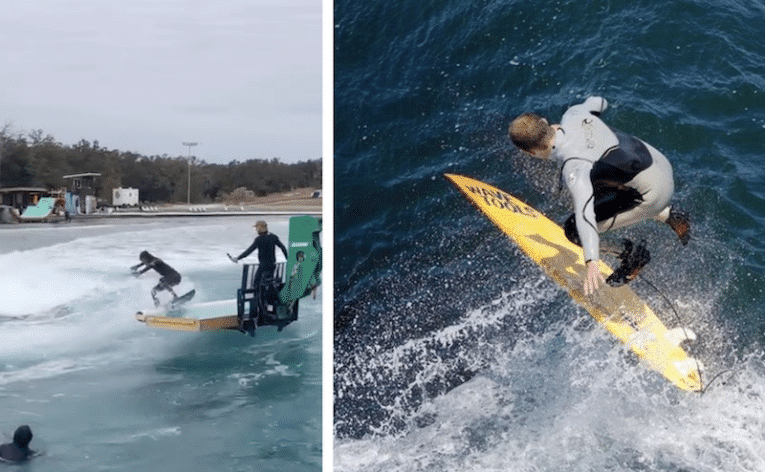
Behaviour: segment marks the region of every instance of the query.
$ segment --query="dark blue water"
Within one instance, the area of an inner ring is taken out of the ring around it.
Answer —
[[[765,467],[765,415],[759,409],[765,389],[763,281],[765,277],[765,168],[762,164],[765,134],[765,4],[761,1],[536,1],[451,0],[438,2],[335,1],[335,283],[335,470],[722,470],[757,470]],[[708,391],[702,396],[682,393],[642,366],[547,279],[441,176],[446,172],[469,175],[513,193],[561,223],[570,213],[568,194],[558,188],[556,167],[521,156],[506,136],[507,125],[518,114],[531,110],[557,121],[565,109],[591,95],[604,96],[611,105],[602,118],[612,126],[645,139],[668,156],[675,169],[675,203],[692,213],[694,240],[684,249],[665,225],[646,223],[614,234],[647,239],[654,259],[643,275],[670,299],[677,315],[644,280],[634,286],[654,306],[667,325],[691,327],[700,338],[686,349],[704,362]]]

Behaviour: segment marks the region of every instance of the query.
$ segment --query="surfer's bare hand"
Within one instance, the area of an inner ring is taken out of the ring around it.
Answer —
[[[598,281],[605,284],[605,279],[601,273],[599,269],[597,260],[593,260],[586,263],[587,271],[586,277],[584,283],[584,292],[585,296],[593,294],[598,287]]]

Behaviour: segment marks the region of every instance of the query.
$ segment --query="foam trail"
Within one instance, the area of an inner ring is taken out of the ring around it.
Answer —
[[[447,393],[423,404],[413,416],[423,418],[419,426],[408,429],[406,434],[340,440],[335,443],[334,471],[402,471],[605,470],[627,471],[638,470],[763,470],[765,459],[761,452],[765,447],[765,415],[760,407],[765,394],[765,365],[760,354],[750,356],[737,366],[737,375],[724,386],[717,386],[702,396],[678,391],[657,375],[630,361],[624,349],[597,330],[579,331],[570,326],[549,330],[542,336],[526,337],[483,373]]]
[[[33,227],[39,245],[25,248],[30,229],[25,227],[2,229],[8,240],[18,240],[19,248],[0,254],[0,324],[3,333],[0,345],[0,384],[70,373],[85,369],[106,367],[161,353],[182,342],[181,338],[158,339],[155,333],[136,322],[132,315],[138,310],[152,305],[150,291],[160,276],[151,270],[137,279],[130,272],[129,267],[137,264],[140,250],[149,249],[179,271],[184,278],[180,290],[194,289],[196,277],[201,282],[197,287],[197,300],[234,298],[239,269],[225,257],[225,251],[244,250],[252,241],[251,220],[237,219],[226,222],[195,220],[190,231],[179,232],[174,225],[123,225],[74,228],[51,228],[52,234]],[[271,229],[283,239],[287,238],[287,218],[272,221]],[[219,286],[205,283],[207,277],[224,280]],[[217,271],[225,272],[226,277],[216,276]],[[222,238],[221,234],[232,234],[231,238]],[[188,271],[198,275],[189,277]]]
[[[760,354],[752,354],[734,368],[737,376],[725,375],[726,382],[716,382],[705,395],[681,391],[638,362],[634,355],[564,295],[555,303],[557,290],[531,275],[499,300],[465,314],[462,322],[432,334],[432,338],[412,341],[403,346],[369,345],[356,360],[336,360],[336,410],[360,391],[368,405],[380,404],[387,413],[362,437],[337,439],[334,449],[334,471],[391,471],[608,470],[763,470],[765,438],[759,432],[765,429],[765,416],[759,406],[765,394],[765,365]],[[701,296],[690,304],[677,302],[681,313],[695,313],[685,321],[706,326],[704,337],[691,346],[716,365],[732,351],[709,306],[720,297],[717,292]],[[473,377],[443,392],[431,388],[434,378],[445,377],[466,362],[477,371]],[[391,384],[400,394],[392,400],[383,395]],[[460,346],[454,360],[444,355],[454,345]],[[420,396],[419,402],[411,402],[412,392],[431,392]],[[528,324],[513,322],[515,318],[533,320]],[[335,427],[349,432],[345,423]],[[542,330],[532,326],[541,320]]]

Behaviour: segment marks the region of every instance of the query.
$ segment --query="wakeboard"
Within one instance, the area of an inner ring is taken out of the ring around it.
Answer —
[[[185,303],[189,301],[194,297],[195,293],[195,289],[193,289],[183,295],[176,298],[171,301],[169,307],[171,311],[177,310],[181,308]]]
[[[668,329],[645,302],[627,285],[612,287],[604,284],[592,296],[585,296],[582,289],[586,268],[582,249],[567,239],[562,228],[529,205],[497,188],[472,178],[453,174],[445,174],[446,178],[456,186],[464,196],[519,246],[521,250],[553,280],[568,292],[572,299],[585,308],[596,320],[621,341],[652,369],[660,373],[680,389],[691,391],[702,391],[701,373],[703,366],[699,361],[689,356],[679,345],[682,341],[695,339],[695,334],[687,328],[679,327]],[[598,265],[605,279],[614,271],[601,260]]]

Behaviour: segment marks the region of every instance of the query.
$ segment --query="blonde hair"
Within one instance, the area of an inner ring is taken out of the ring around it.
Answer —
[[[522,150],[528,152],[537,149],[543,149],[554,135],[554,130],[547,122],[545,118],[533,113],[525,113],[514,119],[509,128],[509,134],[514,144]]]
[[[258,233],[264,233],[268,231],[267,224],[264,220],[259,220],[254,225]]]

